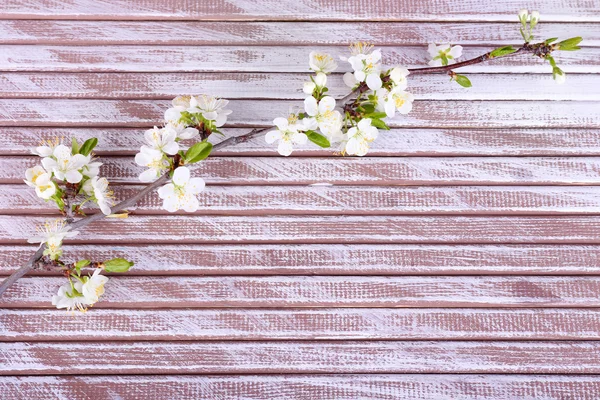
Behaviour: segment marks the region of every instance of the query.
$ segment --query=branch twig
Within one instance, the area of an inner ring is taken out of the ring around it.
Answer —
[[[450,65],[437,67],[414,68],[408,70],[413,74],[426,74],[447,73],[455,69],[480,63],[493,59],[506,57],[514,55],[524,51],[529,51],[535,54],[539,46],[526,43],[513,53],[504,56],[492,58],[490,52],[478,57]],[[46,246],[42,244],[28,261],[0,284],[0,296],[16,281],[25,275],[30,271],[36,268]],[[112,207],[111,213],[119,213],[134,205],[140,200],[148,194],[168,182],[170,174],[166,173],[157,180],[149,184],[139,192],[130,198],[123,201]],[[72,210],[68,198],[65,205],[67,211],[66,220],[73,231],[105,217],[104,213],[96,213],[73,222]],[[255,128],[246,134],[226,139],[219,143],[213,146],[213,149],[220,149],[228,146],[246,142],[271,128]],[[364,90],[365,85],[362,85],[337,101],[344,103],[353,97],[355,93],[360,90]]]

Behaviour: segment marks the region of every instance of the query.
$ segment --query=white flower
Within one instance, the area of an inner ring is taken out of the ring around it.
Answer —
[[[195,195],[204,189],[205,183],[203,179],[199,178],[190,178],[190,170],[186,167],[178,167],[173,174],[172,182],[161,187],[158,191],[159,196],[163,201],[163,208],[168,211],[173,212],[183,208],[187,212],[195,212],[199,207],[199,202]]]
[[[367,86],[372,90],[377,90],[381,88],[382,82],[380,77],[381,67],[381,54],[380,50],[374,50],[372,53],[368,54],[359,53],[359,54],[349,57],[348,61],[351,65],[354,71],[354,76],[358,82],[366,82]]]
[[[333,72],[338,66],[333,57],[328,54],[312,51],[309,55],[309,63],[310,69],[318,73],[319,72],[326,74]]]
[[[82,169],[82,174],[90,178],[92,178],[98,175],[99,173],[100,166],[103,165],[101,162],[91,161],[93,162],[88,162]],[[90,158],[88,155],[88,160],[90,160]]]
[[[410,71],[403,67],[395,67],[390,71],[389,75],[392,82],[395,88],[399,88],[403,91],[407,86],[407,77],[410,73]]]
[[[186,110],[190,108],[190,102],[191,96],[179,96],[172,100],[173,107],[166,110],[164,116],[164,117],[168,124],[176,125],[180,124],[181,113]]]
[[[78,310],[82,312],[86,311],[88,306],[93,305],[85,297],[79,294],[82,293],[83,284],[79,281],[75,281],[72,286],[68,283],[60,287],[57,294],[52,297],[52,304],[56,306],[59,309],[65,308],[69,311]]]
[[[521,23],[524,24],[526,23],[528,16],[528,10],[526,9],[521,9],[518,14],[518,17]]]
[[[298,124],[295,115],[291,122],[285,118],[279,117],[274,119],[273,123],[279,129],[268,132],[265,137],[266,142],[270,144],[279,141],[278,149],[279,155],[288,156],[293,152],[293,145],[304,145],[307,141],[307,135],[301,132],[305,127]]]
[[[555,68],[553,72],[553,77],[556,83],[559,84],[564,84],[566,80],[566,75],[564,71],[558,68]]]
[[[59,219],[51,222],[46,222],[42,228],[38,228],[39,236],[28,239],[28,243],[40,243],[40,246],[46,244],[47,248],[44,252],[44,254],[55,260],[59,258],[62,253],[61,247],[63,239],[76,236],[79,231],[70,231],[70,227],[66,226],[65,222]]]
[[[94,199],[96,203],[105,215],[111,215],[111,206],[114,205],[114,197],[113,192],[108,189],[109,183],[106,178],[99,178],[96,176],[89,180],[87,180],[83,186],[83,190],[90,196]]]
[[[26,179],[24,180],[27,185],[35,189],[37,195],[41,198],[47,200],[55,194],[56,190],[56,185],[52,181],[50,173],[47,173],[45,169],[40,166],[36,166],[26,170]]]
[[[429,44],[428,51],[432,59],[429,63],[429,65],[434,67],[436,66],[449,65],[454,64],[456,59],[462,55],[462,46],[457,45],[451,47],[450,44],[446,44],[438,46],[432,43],[433,44]]]
[[[152,182],[158,178],[169,169],[169,162],[164,158],[164,154],[159,150],[142,147],[141,151],[135,156],[135,161],[138,165],[147,167],[148,169],[138,176],[141,182]]]
[[[377,138],[378,134],[377,128],[371,125],[371,118],[366,118],[359,121],[357,127],[351,127],[347,132],[349,140],[346,144],[345,150],[347,154],[352,155],[364,156],[369,151],[369,144]]]
[[[100,296],[104,293],[104,285],[108,282],[109,278],[105,276],[100,275],[101,269],[97,268],[94,272],[91,277],[88,277],[86,281],[82,286],[80,291],[83,295],[86,301],[90,305],[92,305],[98,301]]]
[[[309,117],[303,119],[303,122],[307,130],[313,130],[318,127],[325,136],[335,136],[341,128],[341,124],[342,118],[339,112],[334,110],[336,103],[335,98],[328,96],[323,97],[318,103],[314,97],[310,96],[304,100],[305,109],[306,113]]]
[[[537,11],[533,11],[532,10],[530,19],[531,27],[533,28],[539,21],[540,17],[540,13]]]
[[[41,145],[31,150],[32,153],[41,157],[48,157],[52,155],[55,148],[59,145],[60,145],[60,141],[58,138],[54,138],[56,139],[42,141],[42,145]]]
[[[179,144],[175,140],[177,137],[177,132],[172,129],[162,128],[158,128],[155,126],[154,128],[146,131],[144,135],[146,143],[148,148],[158,150],[165,153],[169,155],[175,155],[179,150]]]
[[[323,73],[317,73],[315,79],[314,77],[314,81],[317,87],[321,88],[325,87],[325,86],[327,82],[327,75]]]
[[[412,104],[414,100],[414,96],[410,93],[403,91],[400,87],[396,87],[387,94],[387,98],[385,102],[384,108],[387,115],[391,119],[394,115],[397,110],[400,114],[408,114],[412,109]]]
[[[360,83],[355,77],[353,72],[346,72],[343,76],[343,80],[346,85],[351,88],[353,88]]]
[[[199,133],[198,129],[190,127],[188,127],[183,123],[177,122],[179,123],[168,122],[165,129],[172,130],[176,132],[176,138],[183,140],[191,139],[197,136]]]
[[[216,127],[220,127],[224,125],[227,119],[227,116],[233,111],[225,108],[230,101],[224,99],[220,99],[207,95],[203,95],[201,96],[192,96],[190,99],[190,107],[186,110],[191,113],[201,113],[204,118],[208,120],[214,120]]]
[[[90,162],[90,157],[79,154],[72,155],[71,149],[66,146],[61,144],[54,148],[52,155],[43,159],[42,164],[47,171],[53,172],[55,177],[60,180],[66,180],[70,183],[79,183],[83,177],[82,173],[79,171]]]
[[[312,95],[312,94],[316,87],[316,85],[314,82],[310,81],[309,82],[305,82],[303,86],[303,92],[308,95]]]

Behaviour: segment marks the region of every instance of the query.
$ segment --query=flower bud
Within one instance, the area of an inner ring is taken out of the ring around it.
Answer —
[[[553,71],[553,77],[557,84],[564,84],[566,80],[566,74],[559,68],[554,68]]]
[[[518,14],[520,22],[521,22],[524,26],[527,21],[528,14],[528,10],[526,9],[521,9]]]
[[[303,87],[303,91],[304,93],[309,95],[312,94],[316,87],[315,83],[311,82],[305,82]]]
[[[326,74],[322,73],[317,73],[317,74],[315,78],[315,84],[320,88],[321,88],[325,86],[327,82],[327,78]]]
[[[531,16],[530,22],[531,28],[534,28],[535,26],[539,21],[540,15],[538,11],[532,11]]]

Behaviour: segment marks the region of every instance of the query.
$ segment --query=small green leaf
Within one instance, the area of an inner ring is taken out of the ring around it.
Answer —
[[[98,139],[96,138],[91,138],[87,140],[83,143],[83,144],[79,150],[79,153],[85,156],[89,155],[98,143]]]
[[[516,52],[517,50],[511,46],[503,46],[505,47],[498,48],[494,50],[490,53],[490,58],[502,57],[503,56]]]
[[[387,116],[388,115],[384,112],[371,112],[373,113],[366,114],[365,117],[368,118],[378,118],[376,119],[386,118]]]
[[[458,84],[464,87],[471,87],[472,85],[470,81],[466,76],[462,75],[456,75],[454,79]]]
[[[572,51],[579,50],[578,44],[582,41],[582,37],[575,37],[559,42],[558,44],[559,50],[568,51]]]
[[[544,41],[545,44],[549,44],[557,40],[559,38],[555,37],[554,38],[550,38]]]
[[[76,139],[77,138],[72,138],[72,154],[78,154],[80,148],[78,143]]]
[[[75,269],[76,269],[79,274],[81,270],[81,269],[85,267],[90,264],[91,261],[90,260],[82,259],[84,260],[79,260],[79,261],[75,263]]]
[[[373,104],[369,103],[365,103],[360,106],[365,113],[372,113],[375,111],[375,107]]]
[[[315,131],[311,130],[310,130],[306,132],[306,134],[309,140],[314,143],[323,148],[329,148],[331,144],[330,143],[328,139],[324,136]]]
[[[114,258],[103,263],[105,268],[104,268],[106,272],[111,272],[120,273],[127,272],[134,263],[127,260],[123,258]]]
[[[187,164],[190,164],[198,162],[208,157],[212,149],[212,144],[206,141],[204,141],[195,144],[186,151],[185,160]]]
[[[384,121],[380,119],[376,118],[372,118],[371,121],[372,126],[374,126],[379,129],[388,130],[390,129]]]

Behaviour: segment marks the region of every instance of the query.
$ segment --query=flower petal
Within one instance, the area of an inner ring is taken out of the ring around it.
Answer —
[[[178,167],[180,168],[175,169],[172,179],[173,183],[178,186],[184,186],[189,182],[190,178],[190,172],[189,168],[185,167]]]

